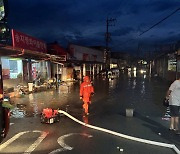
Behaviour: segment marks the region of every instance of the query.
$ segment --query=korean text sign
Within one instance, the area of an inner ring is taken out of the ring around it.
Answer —
[[[17,31],[13,29],[12,28],[12,33],[13,47],[15,47],[29,50],[36,51],[40,52],[47,53],[47,47],[45,42],[41,40],[35,38],[25,34]]]

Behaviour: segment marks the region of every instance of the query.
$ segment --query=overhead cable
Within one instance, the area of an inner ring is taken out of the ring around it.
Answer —
[[[180,10],[180,8],[177,9],[167,16],[152,26],[146,30],[140,33],[139,36],[140,36],[147,32],[153,28],[158,25],[162,22],[167,19],[174,14]]]

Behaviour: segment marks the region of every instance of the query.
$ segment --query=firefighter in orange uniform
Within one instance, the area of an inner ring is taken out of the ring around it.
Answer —
[[[83,108],[86,115],[89,115],[88,108],[89,108],[89,104],[91,104],[91,97],[94,93],[94,87],[92,85],[88,76],[85,76],[83,79],[83,81],[80,86],[80,99],[84,100],[83,101]]]

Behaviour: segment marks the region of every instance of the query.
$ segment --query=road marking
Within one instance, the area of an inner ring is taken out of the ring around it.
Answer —
[[[23,153],[25,154],[29,154],[34,151],[34,150],[43,140],[49,133],[48,132],[36,131],[32,131],[36,133],[38,133],[36,132],[41,133],[41,135],[28,149]]]
[[[59,148],[61,149],[57,149],[49,153],[50,154],[56,154],[60,152],[66,151],[68,149]]]
[[[64,114],[65,115],[74,121],[80,124],[89,128],[91,128],[99,131],[106,132],[106,133],[114,135],[120,137],[130,140],[134,141],[148,144],[162,147],[170,148],[174,150],[177,154],[180,154],[180,150],[173,144],[171,144],[160,142],[153,141],[145,139],[135,137],[127,135],[113,131],[103,128],[95,126],[88,124],[85,123],[77,119],[66,112],[62,110],[57,111],[61,114]]]
[[[26,131],[19,133],[15,135],[15,136],[11,138],[7,141],[4,143],[0,145],[0,151],[6,147],[18,138],[24,134],[29,132],[30,131]]]
[[[64,135],[60,137],[59,137],[57,141],[62,148],[58,149],[55,150],[49,153],[50,154],[54,154],[64,151],[71,150],[74,148],[66,144],[64,140],[66,140],[64,139],[74,135],[79,135],[84,136],[90,138],[94,136],[88,134],[82,133],[71,133],[69,134]]]
[[[58,138],[57,143],[58,141],[59,145],[63,147],[64,149],[71,150],[74,148],[70,146],[69,147],[66,143],[65,145],[64,139],[65,141],[65,138],[75,135],[79,135],[84,136],[89,138],[93,136],[88,134],[82,133],[69,133],[71,134],[64,135]]]
[[[27,131],[21,132],[17,134],[4,143],[0,145],[0,151],[5,148],[21,136],[27,133],[33,132],[34,133],[41,133],[41,136],[39,137],[38,138],[24,153],[25,154],[29,154],[34,151],[34,150],[42,141],[48,134],[48,132],[45,132],[36,130],[34,131]]]

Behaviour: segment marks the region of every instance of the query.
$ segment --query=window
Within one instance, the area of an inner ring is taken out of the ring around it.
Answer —
[[[82,57],[84,61],[87,61],[88,59],[88,54],[84,53],[83,52],[83,57]]]
[[[168,71],[176,71],[176,59],[171,59],[169,60],[168,61]]]
[[[11,73],[18,73],[17,61],[15,60],[9,60],[10,72]]]

